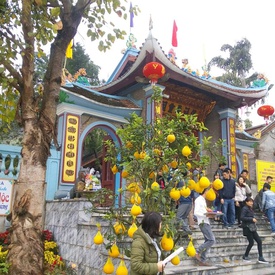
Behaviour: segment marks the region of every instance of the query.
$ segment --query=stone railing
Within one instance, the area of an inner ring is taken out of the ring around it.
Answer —
[[[21,158],[21,146],[15,146],[0,144],[0,179],[11,179],[9,180],[17,179],[19,174]],[[51,154],[47,161],[46,181],[47,183],[46,199],[49,200],[54,199],[55,192],[58,190],[60,162],[60,151],[57,151],[54,147],[50,151]],[[71,189],[71,186],[67,187]]]
[[[53,232],[54,239],[57,243],[59,248],[60,254],[67,264],[73,263],[77,265],[78,274],[85,274],[94,275],[103,274],[102,269],[108,257],[104,244],[98,245],[94,244],[93,239],[98,230],[96,224],[100,223],[103,233],[107,231],[109,227],[109,223],[101,217],[104,214],[92,213],[86,209],[91,209],[92,205],[87,199],[79,198],[81,199],[77,199],[54,201],[46,201],[46,215],[44,228]],[[120,261],[120,257],[112,260],[116,268]],[[108,211],[108,208],[99,208],[103,211]],[[125,260],[125,264],[129,267],[129,261]]]

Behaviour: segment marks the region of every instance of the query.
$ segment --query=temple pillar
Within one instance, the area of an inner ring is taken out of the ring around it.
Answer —
[[[227,165],[232,171],[234,177],[238,176],[237,175],[237,169],[236,148],[235,127],[236,114],[236,110],[230,108],[226,108],[219,111],[218,112],[220,116],[221,128],[221,138],[226,141],[226,146],[222,147],[222,152],[223,156],[227,159]]]
[[[146,123],[149,124],[153,122],[157,117],[161,117],[162,115],[162,103],[161,101],[158,105],[155,101],[152,100],[153,90],[153,86],[150,84],[144,88],[145,94],[145,109]],[[163,92],[165,88],[164,86],[157,84],[156,84],[161,90]]]

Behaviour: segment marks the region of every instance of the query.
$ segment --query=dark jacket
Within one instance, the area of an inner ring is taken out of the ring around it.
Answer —
[[[246,225],[254,223],[253,220],[254,216],[254,212],[252,208],[251,208],[246,205],[242,208],[241,212],[241,216],[240,218],[242,222],[243,227],[247,226]]]
[[[189,196],[187,197],[185,197],[181,196],[179,200],[179,204],[192,204],[194,199],[194,192],[192,189],[191,192]],[[181,181],[177,184],[177,188],[180,188],[184,186],[184,182],[182,181]]]
[[[261,189],[256,196],[254,200],[253,207],[254,210],[258,210],[263,211],[262,206],[263,190],[264,189]]]
[[[251,206],[251,208],[246,205],[242,208],[241,212],[241,216],[240,218],[242,222],[243,234],[245,236],[247,236],[249,231],[248,226],[250,224],[256,224],[253,221],[254,216],[254,212],[252,208]]]
[[[151,274],[154,275],[158,274],[158,266],[157,268],[158,256],[157,251],[155,247],[152,242],[152,240],[143,230],[141,226],[135,232],[133,238],[132,246],[131,251],[131,268],[130,275],[147,275]]]
[[[220,199],[233,199],[235,197],[236,189],[236,185],[234,180],[232,179],[222,179],[223,185],[224,185],[222,189],[220,190],[219,191]]]

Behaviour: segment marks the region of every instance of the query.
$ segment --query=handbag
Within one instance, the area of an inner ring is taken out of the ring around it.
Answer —
[[[247,224],[247,229],[248,227],[249,231],[253,232],[257,231],[257,228],[255,223],[250,223],[252,224]]]

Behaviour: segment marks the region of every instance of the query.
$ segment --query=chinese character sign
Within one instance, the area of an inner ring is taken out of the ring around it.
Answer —
[[[69,115],[67,116],[66,125],[66,129],[65,144],[64,151],[63,164],[63,168],[62,181],[65,182],[70,183],[74,183],[76,179],[76,165],[78,146],[79,121],[79,116]]]
[[[275,181],[274,183],[275,175],[275,162],[271,162],[259,160],[256,160],[256,172],[257,176],[258,190],[262,189],[267,176],[269,176],[273,177],[273,181],[271,183],[271,189],[274,193],[275,191]]]
[[[12,191],[12,182],[13,181],[9,180],[0,179],[0,215],[8,215],[10,212],[11,197]]]

